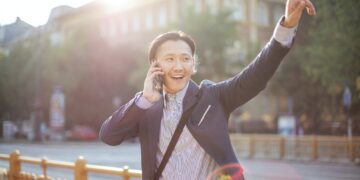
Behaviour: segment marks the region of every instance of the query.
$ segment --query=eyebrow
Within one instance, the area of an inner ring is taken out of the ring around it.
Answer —
[[[177,56],[177,54],[169,53],[170,54],[166,54],[163,56]],[[191,55],[187,53],[183,53],[179,55],[184,56],[190,56],[191,58]]]

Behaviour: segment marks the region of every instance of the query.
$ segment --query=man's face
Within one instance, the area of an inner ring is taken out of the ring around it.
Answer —
[[[164,88],[166,92],[171,93],[176,93],[183,89],[186,85],[190,79],[193,72],[194,66],[194,59],[193,59],[190,46],[185,42],[181,40],[168,40],[161,44],[158,49],[156,54],[156,58],[158,62],[164,73]]]

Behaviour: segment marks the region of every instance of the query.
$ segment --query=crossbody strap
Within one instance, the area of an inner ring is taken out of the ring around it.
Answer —
[[[156,172],[155,173],[153,180],[158,180],[160,177],[171,155],[173,151],[184,128],[193,110],[197,103],[195,104],[185,112],[182,114],[180,122],[179,122],[167,148],[164,156]]]

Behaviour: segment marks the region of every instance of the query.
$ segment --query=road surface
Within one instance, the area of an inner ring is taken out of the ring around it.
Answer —
[[[17,148],[21,155],[41,158],[45,156],[49,159],[73,162],[82,154],[89,164],[101,165],[117,167],[122,167],[126,165],[133,169],[141,169],[140,154],[140,147],[138,143],[126,142],[118,146],[108,146],[100,142],[53,142],[39,143],[17,142],[10,143],[4,142],[0,142],[0,154],[8,154]],[[360,166],[348,162],[336,163],[323,162],[305,161],[274,160],[258,159],[239,159],[245,171],[245,176],[247,180],[331,180],[360,180]],[[73,173],[69,170],[65,170],[50,168],[49,176],[58,177],[64,179],[73,179]],[[118,177],[93,174],[89,174],[89,180],[122,179]],[[22,167],[24,171],[41,173],[41,169],[39,166],[29,165]],[[0,168],[8,168],[8,163],[4,161],[0,161]]]

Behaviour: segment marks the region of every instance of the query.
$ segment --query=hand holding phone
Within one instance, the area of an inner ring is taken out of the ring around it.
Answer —
[[[148,101],[153,102],[154,102],[158,101],[161,97],[163,85],[163,77],[164,73],[161,68],[158,62],[154,60],[151,64],[146,77],[145,79],[143,93],[143,97],[145,97]]]
[[[162,93],[163,85],[163,76],[159,74],[158,74],[154,76],[153,81],[153,88],[158,91],[160,92],[158,93]],[[155,62],[154,67],[159,68],[160,68],[160,66],[158,62],[156,60]]]

